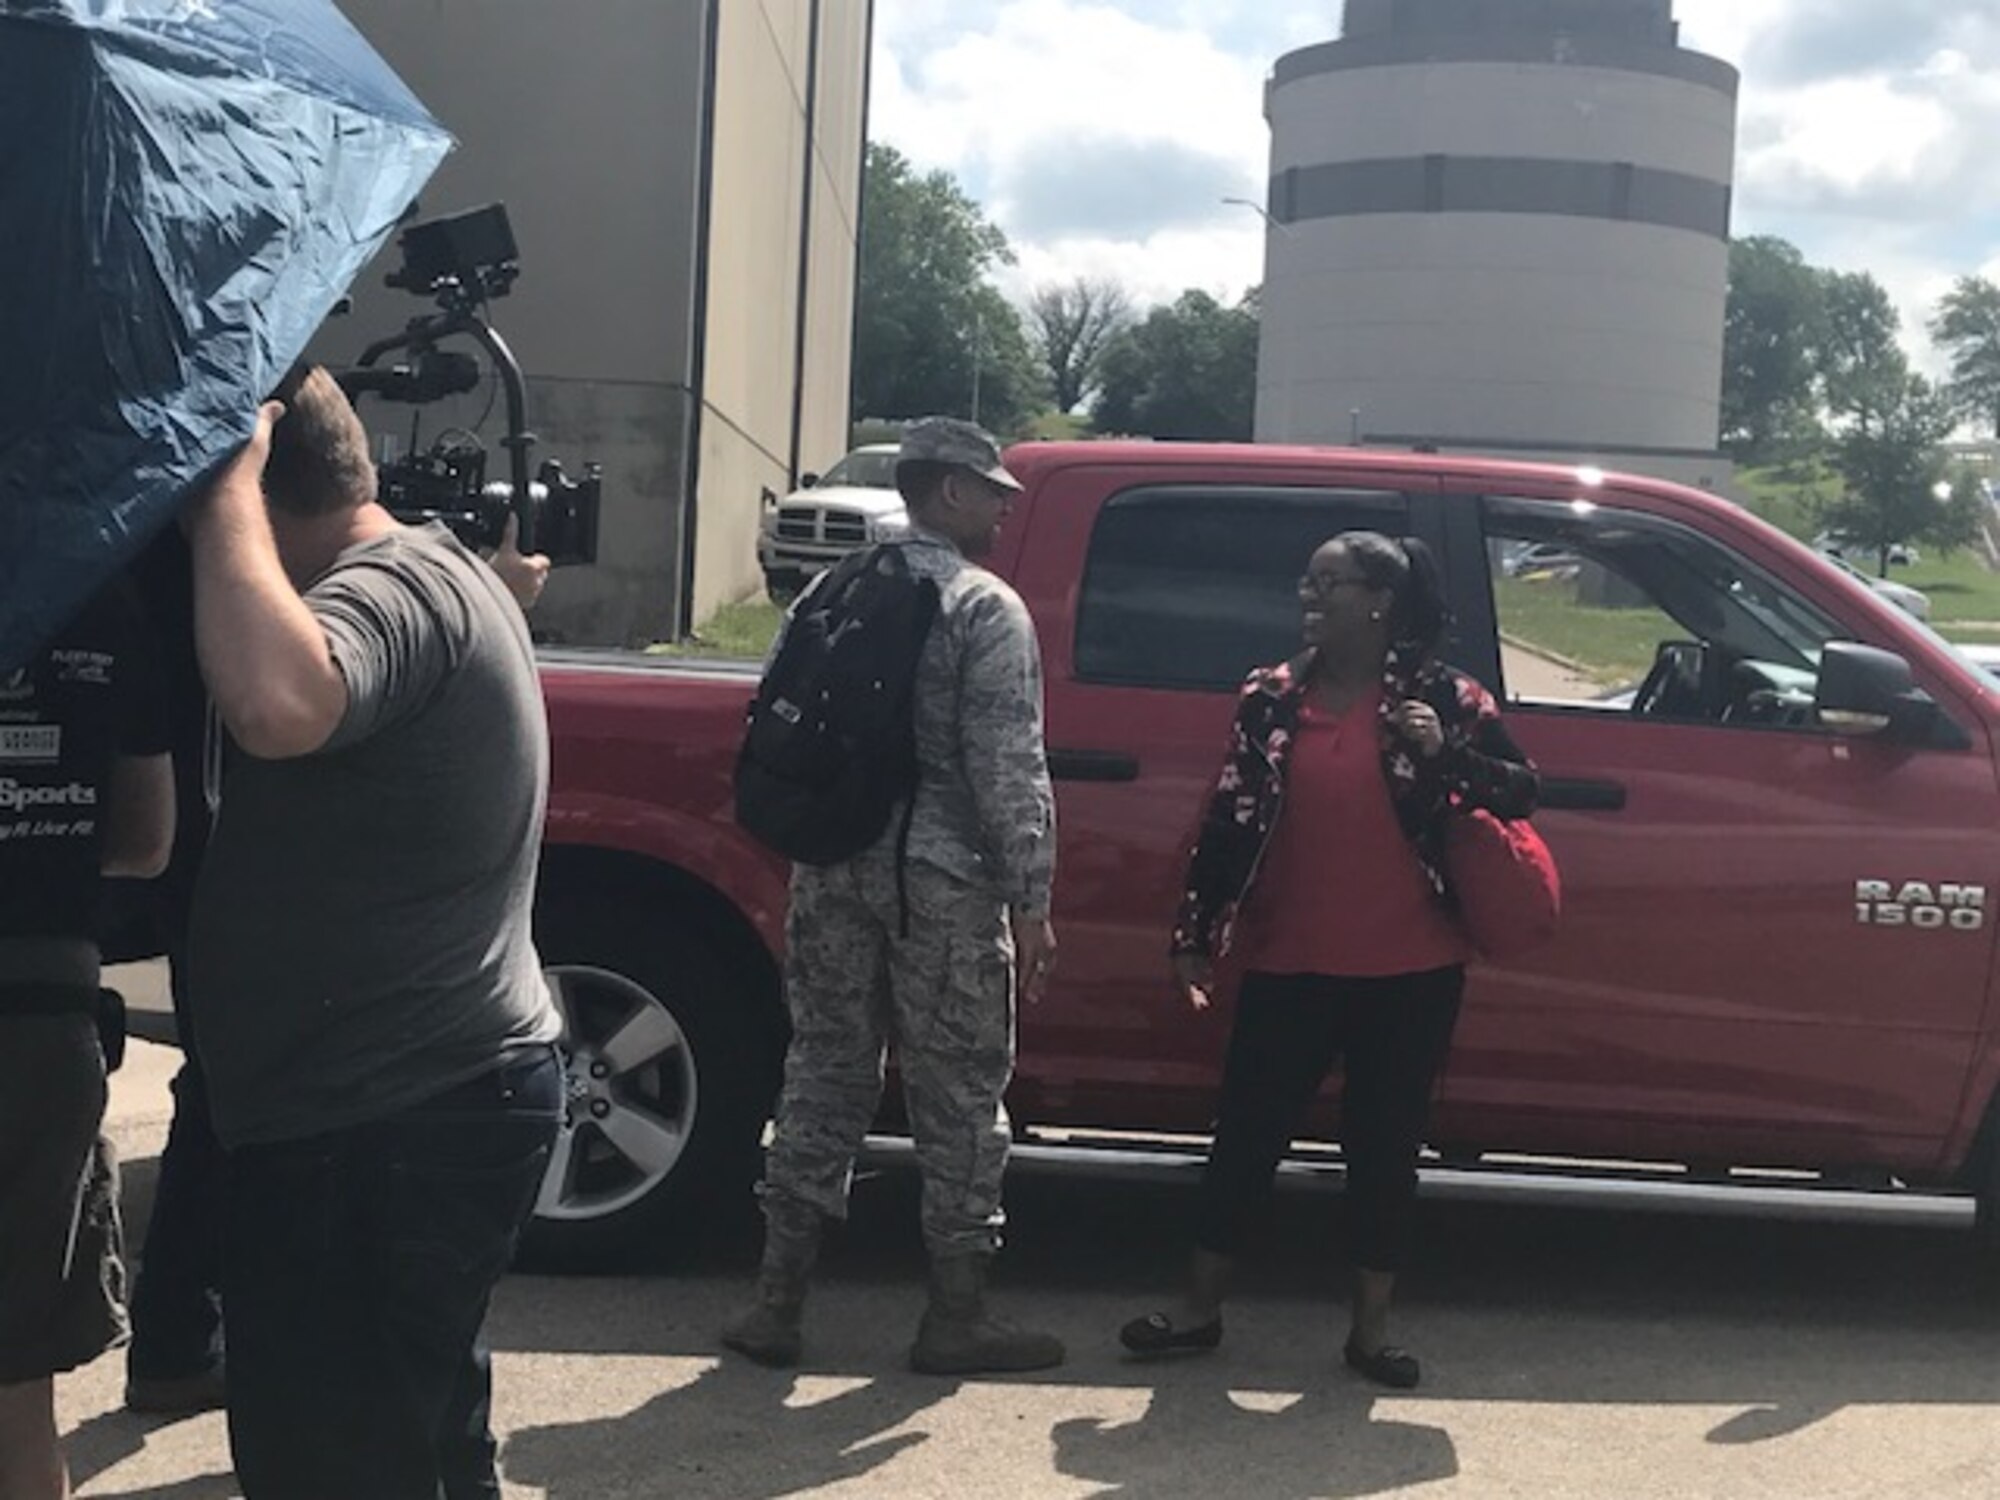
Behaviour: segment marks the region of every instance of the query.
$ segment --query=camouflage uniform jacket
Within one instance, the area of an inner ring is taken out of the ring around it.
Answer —
[[[1456,809],[1482,809],[1504,819],[1526,818],[1534,811],[1540,782],[1533,766],[1507,734],[1492,696],[1476,680],[1431,660],[1415,661],[1392,651],[1384,671],[1379,740],[1382,769],[1398,821],[1441,904],[1456,908],[1445,860],[1445,818]],[[1172,937],[1172,953],[1213,955],[1226,951],[1232,919],[1247,897],[1281,814],[1290,757],[1309,683],[1310,653],[1293,661],[1253,672],[1245,683],[1232,727],[1230,749],[1201,823]],[[1413,699],[1429,704],[1437,713],[1446,740],[1442,753],[1428,759],[1406,741],[1389,719],[1400,703]]]
[[[910,820],[907,856],[985,889],[1027,916],[1049,912],[1055,865],[1055,805],[1045,754],[1042,675],[1037,636],[1026,607],[1008,583],[968,561],[949,540],[917,528],[887,545],[901,547],[914,576],[936,580],[941,602],[917,670],[914,716],[920,779]],[[899,808],[879,846],[858,858],[893,851],[904,821]]]

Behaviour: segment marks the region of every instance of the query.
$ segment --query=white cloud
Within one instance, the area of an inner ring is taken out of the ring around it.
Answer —
[[[2000,123],[2000,82],[1973,71],[1964,55],[1944,51],[1916,70],[1899,75],[1840,76],[1749,100],[1738,178],[1744,192],[1772,211],[1854,208],[1871,214],[1893,209],[1946,218],[1981,200],[1964,196],[1970,190],[1988,199],[2000,182],[2000,159],[1990,150],[1991,133]]]
[[[1748,53],[1752,43],[1782,21],[1790,8],[1786,0],[1679,0],[1674,9],[1681,24],[1680,42],[1682,46],[1739,64]]]
[[[1186,20],[1146,21],[1108,4],[1053,0],[1019,0],[988,7],[984,21],[947,38],[929,29],[939,8],[925,0],[890,0],[879,8],[874,134],[925,166],[945,166],[958,175],[1015,241],[1022,265],[1008,280],[1020,287],[1082,273],[1115,274],[1145,300],[1170,297],[1190,285],[1238,296],[1261,275],[1262,233],[1253,211],[1221,202],[1226,195],[1263,200],[1270,147],[1261,104],[1268,59],[1229,53],[1190,23],[1201,7],[1190,0],[1178,8]],[[1082,155],[1143,166],[1148,149],[1165,161],[1207,163],[1209,169],[1129,175],[1095,185],[1096,197],[1130,202],[1134,233],[1118,240],[1088,182],[1068,182],[1067,166]],[[1064,229],[1049,191],[1074,191],[1073,228]],[[911,35],[938,37],[928,54],[912,56]],[[1017,226],[1029,212],[1044,232],[1027,239]]]
[[[1747,193],[1771,210],[1815,210],[1828,204],[1932,193],[1958,175],[1964,146],[1959,123],[1941,97],[1914,95],[1886,78],[1842,78],[1800,89],[1766,107],[1775,127],[1740,153],[1738,179]]]

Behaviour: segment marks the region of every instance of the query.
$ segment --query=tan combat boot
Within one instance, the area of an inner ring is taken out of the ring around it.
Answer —
[[[911,1368],[921,1373],[955,1375],[1039,1370],[1061,1365],[1067,1356],[1063,1344],[1053,1336],[1024,1329],[985,1310],[984,1287],[990,1256],[981,1252],[933,1257],[928,1305],[910,1353]]]
[[[767,1221],[764,1250],[752,1303],[726,1325],[720,1338],[723,1345],[761,1365],[777,1368],[795,1367],[802,1355],[802,1313],[819,1246],[820,1222],[816,1212],[773,1214]]]

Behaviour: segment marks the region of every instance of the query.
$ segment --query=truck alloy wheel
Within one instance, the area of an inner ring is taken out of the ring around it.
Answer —
[[[565,964],[548,970],[549,983],[565,1018],[566,1114],[535,1209],[536,1217],[553,1220],[594,1219],[624,1209],[648,1196],[670,1176],[686,1148],[699,1108],[699,1080],[690,1042],[670,1010],[638,983],[605,969]]]
[[[537,943],[564,1022],[566,1117],[521,1245],[523,1263],[543,1270],[601,1270],[657,1265],[661,1257],[687,1254],[737,1216],[755,1218],[750,1188],[760,1165],[759,1141],[780,1079],[784,1041],[774,970],[719,940],[665,890],[613,886],[602,873],[555,861],[548,866],[537,912]]]

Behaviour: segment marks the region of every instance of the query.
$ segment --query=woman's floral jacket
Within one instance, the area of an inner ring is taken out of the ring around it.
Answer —
[[[1385,666],[1379,739],[1383,772],[1398,820],[1441,903],[1455,904],[1445,860],[1446,817],[1454,810],[1482,809],[1509,820],[1530,816],[1538,799],[1539,777],[1503,727],[1495,700],[1475,679],[1430,660],[1413,664],[1393,652]],[[1310,679],[1311,654],[1252,673],[1241,692],[1228,753],[1199,830],[1172,939],[1173,953],[1214,956],[1226,950],[1232,920],[1247,898],[1282,811],[1288,765]],[[1427,758],[1392,725],[1389,715],[1410,698],[1429,704],[1438,715],[1446,741],[1441,753]]]

